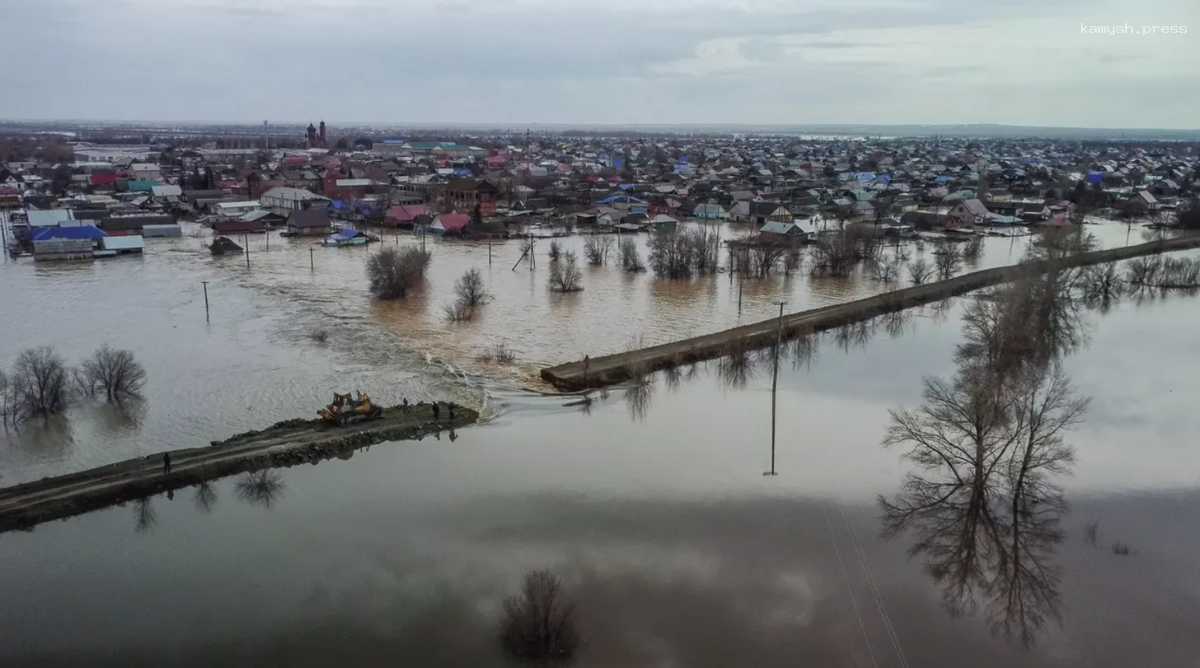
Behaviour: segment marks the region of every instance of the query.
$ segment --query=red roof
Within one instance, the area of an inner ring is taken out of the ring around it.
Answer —
[[[460,232],[465,229],[470,222],[470,218],[467,214],[459,213],[449,213],[438,216],[436,222],[440,222],[442,228],[447,232],[455,233]]]
[[[413,222],[417,217],[430,214],[427,206],[421,205],[397,205],[388,209],[386,216],[387,219],[402,223]]]

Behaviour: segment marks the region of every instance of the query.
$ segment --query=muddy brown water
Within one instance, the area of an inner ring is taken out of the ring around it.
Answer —
[[[976,609],[952,616],[923,556],[908,556],[920,531],[882,539],[877,495],[894,495],[909,466],[880,443],[890,409],[919,403],[922,376],[950,374],[965,298],[912,312],[903,322],[854,336],[822,335],[811,360],[781,363],[776,477],[762,476],[769,465],[770,372],[765,364],[735,375],[714,362],[671,376],[659,372],[639,393],[614,388],[583,408],[516,390],[505,368],[490,377],[462,372],[447,338],[455,332],[432,312],[441,297],[396,322],[374,314],[354,280],[355,249],[321,251],[327,263],[347,266],[310,283],[291,269],[253,279],[192,251],[184,238],[177,254],[81,268],[4,267],[7,311],[20,312],[2,342],[9,357],[32,340],[51,339],[73,359],[106,337],[121,336],[147,363],[153,393],[137,422],[119,421],[107,407],[90,405],[2,445],[5,476],[19,477],[153,448],[160,442],[219,438],[296,414],[296,406],[324,399],[323,383],[390,384],[411,398],[446,392],[487,398],[494,418],[486,424],[409,443],[380,444],[342,460],[228,479],[0,537],[0,663],[7,665],[503,665],[494,634],[502,603],[530,568],[549,568],[564,578],[586,643],[575,665],[880,665],[1016,665],[1191,665],[1200,648],[1192,629],[1200,611],[1199,535],[1200,452],[1191,446],[1200,425],[1194,339],[1197,298],[1181,295],[1117,303],[1107,313],[1087,312],[1088,344],[1064,359],[1072,381],[1094,401],[1084,423],[1068,435],[1077,459],[1059,480],[1069,506],[1060,519],[1063,536],[1043,547],[1057,584],[1029,646],[994,630],[993,598],[981,591]],[[530,322],[522,327],[549,345],[545,358],[575,354],[575,345],[622,344],[632,326],[579,343],[590,329],[565,333]],[[719,316],[696,314],[663,328],[727,327],[728,283],[708,281]],[[210,279],[217,285],[213,324],[204,327],[202,297],[187,284]],[[324,347],[307,338],[307,329],[337,313],[344,319]],[[520,335],[500,323],[482,320],[466,342]],[[650,300],[652,277],[640,276],[629,300]],[[473,252],[447,244],[434,257]],[[547,298],[536,278],[528,301]],[[612,275],[613,296],[630,279]],[[281,263],[308,250],[278,251]]]

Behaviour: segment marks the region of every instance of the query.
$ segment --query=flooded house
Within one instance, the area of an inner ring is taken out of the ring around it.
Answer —
[[[692,211],[692,217],[701,220],[720,221],[729,219],[729,213],[719,204],[711,202],[697,204]]]
[[[35,228],[32,233],[32,242],[34,258],[38,261],[90,260],[104,238],[104,232],[93,225],[78,225],[66,227],[43,226]]]
[[[411,228],[416,224],[428,219],[430,214],[428,206],[420,204],[403,204],[390,207],[385,214],[383,222],[385,226],[401,228]]]
[[[812,223],[803,219],[794,219],[788,222],[770,221],[764,224],[759,230],[760,235],[766,240],[793,242],[806,242],[816,237],[816,230]]]
[[[979,199],[975,198],[961,200],[951,208],[947,215],[945,223],[947,227],[963,227],[989,224],[991,219],[992,215]]]
[[[285,186],[279,186],[266,190],[259,199],[260,206],[278,214],[286,216],[293,212],[302,210],[310,207],[323,205],[329,202],[329,198],[317,194],[305,189]]]
[[[429,230],[435,234],[441,236],[460,236],[464,235],[470,223],[470,216],[463,213],[447,213],[436,216]]]
[[[309,208],[292,211],[287,220],[286,226],[288,234],[294,236],[323,236],[329,233],[332,228],[332,222],[327,211],[322,208]]]
[[[256,210],[261,208],[259,200],[247,200],[243,201],[222,202],[215,204],[212,208],[214,214],[226,218],[235,218]]]

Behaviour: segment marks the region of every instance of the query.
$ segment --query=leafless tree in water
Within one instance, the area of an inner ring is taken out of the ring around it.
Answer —
[[[626,238],[621,241],[619,247],[620,261],[623,271],[634,273],[645,271],[645,267],[641,259],[636,241],[631,238]]]
[[[962,252],[956,245],[949,243],[945,243],[935,254],[935,267],[939,280],[947,280],[952,277],[958,270],[962,262]]]
[[[601,266],[607,264],[608,258],[615,244],[614,238],[608,235],[591,234],[587,237],[584,244],[584,255],[589,265],[596,266]]]
[[[580,646],[580,636],[576,626],[574,603],[567,596],[560,578],[546,570],[537,570],[526,574],[520,594],[505,599],[503,616],[500,627],[500,642],[510,655],[519,659],[550,664],[569,661]]]
[[[116,350],[105,344],[83,363],[82,370],[91,387],[104,391],[106,398],[109,402],[120,403],[127,399],[136,399],[141,397],[141,392],[146,380],[146,371],[136,360],[132,352],[127,350]]]
[[[386,247],[368,257],[366,269],[371,293],[381,299],[393,299],[402,298],[423,279],[431,258],[431,253],[414,246],[401,249]]]
[[[69,372],[60,356],[49,345],[23,351],[18,357],[9,380],[13,387],[17,401],[14,416],[19,420],[28,417],[37,417],[48,418],[65,410],[70,400]]]
[[[454,302],[444,308],[447,319],[453,322],[472,320],[477,309],[494,298],[487,290],[481,272],[476,268],[470,268],[459,278],[454,287],[456,298]]]
[[[558,262],[552,263],[548,277],[549,286],[552,291],[564,293],[582,291],[581,280],[582,276],[577,264],[576,254],[572,251],[566,251]]]
[[[935,269],[928,264],[924,258],[919,258],[909,263],[907,267],[910,281],[914,285],[922,285],[928,282],[934,275]]]

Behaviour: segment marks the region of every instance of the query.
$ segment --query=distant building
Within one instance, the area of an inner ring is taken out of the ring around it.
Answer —
[[[262,207],[283,215],[287,215],[291,212],[318,205],[323,205],[329,203],[329,198],[323,196],[304,189],[282,186],[269,189],[258,199]]]
[[[429,217],[430,212],[427,206],[419,205],[399,205],[389,208],[386,213],[384,220],[384,224],[388,226],[401,227],[411,227],[416,224]]]
[[[238,217],[261,208],[260,202],[256,200],[250,200],[246,201],[222,202],[215,204],[212,208],[214,213],[219,216],[226,218],[231,218]]]
[[[972,198],[960,201],[948,212],[946,223],[946,227],[962,227],[976,225],[988,225],[992,215],[979,199]]]
[[[710,202],[698,204],[693,210],[692,217],[702,220],[727,220],[729,216],[728,212],[719,204]]]
[[[464,234],[470,222],[470,218],[467,214],[461,213],[445,213],[437,216],[430,228],[433,233],[443,236],[460,236]]]
[[[298,236],[315,236],[328,234],[332,227],[331,220],[327,211],[322,208],[309,208],[311,209],[296,210],[292,211],[287,220],[287,230],[290,234]]]
[[[450,181],[439,194],[441,208],[453,211],[472,213],[478,205],[481,216],[495,216],[498,189],[485,179],[462,179]]]
[[[32,242],[35,261],[56,261],[94,258],[94,252],[105,235],[100,229],[90,225],[69,227],[41,227],[33,231]]]
[[[771,221],[764,224],[759,230],[764,239],[784,241],[805,241],[814,237],[816,233],[811,224],[806,221],[795,219],[787,222]]]

